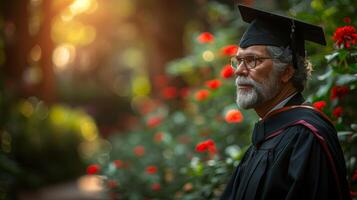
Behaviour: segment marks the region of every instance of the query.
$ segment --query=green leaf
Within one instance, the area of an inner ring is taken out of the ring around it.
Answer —
[[[357,63],[352,63],[354,64],[349,64],[349,68],[353,71],[351,72],[357,72]]]
[[[193,70],[194,66],[194,58],[192,57],[185,57],[187,58],[178,59],[171,62],[167,65],[166,72],[169,74],[174,75],[178,75],[184,73],[190,72]]]
[[[333,81],[329,81],[327,84],[323,85],[322,84],[316,94],[318,96],[316,97],[321,97],[327,94],[328,93],[330,88],[331,88],[332,82]]]
[[[344,85],[349,84],[355,81],[357,81],[357,76],[353,75],[345,74],[347,75],[341,75],[337,77],[337,82],[336,80],[337,85]]]
[[[352,130],[357,131],[357,124],[351,124],[350,127],[351,125],[351,129],[354,129]]]
[[[333,73],[333,71],[331,67],[328,67],[325,73],[317,77],[317,79],[321,81],[326,79],[330,77],[331,77],[331,76]]]
[[[348,51],[344,49],[340,49],[339,51],[339,55],[338,56],[340,60],[345,60],[348,55],[349,55]]]
[[[337,58],[338,55],[339,57],[339,52],[335,52],[331,54],[325,56],[325,60],[326,59],[328,63],[332,61],[333,59]]]

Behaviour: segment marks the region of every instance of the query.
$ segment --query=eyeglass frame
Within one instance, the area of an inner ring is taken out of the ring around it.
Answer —
[[[241,67],[238,67],[242,64],[238,64],[237,67],[234,67],[233,62],[234,62],[233,59],[236,59],[236,62],[240,61],[238,60],[243,60],[243,62],[242,62],[246,68],[246,69],[251,70],[249,69],[254,69],[257,65],[257,60],[263,60],[270,59],[274,60],[275,59],[279,59],[275,57],[260,57],[256,55],[247,55],[249,56],[241,57],[237,56],[231,57],[230,62],[232,68],[234,68],[232,69],[236,71]],[[247,64],[245,59],[248,57],[253,57],[254,59],[254,67],[252,67],[248,64]]]

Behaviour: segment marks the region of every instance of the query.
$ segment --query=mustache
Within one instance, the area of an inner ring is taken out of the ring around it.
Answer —
[[[236,79],[236,86],[241,85],[251,85],[255,86],[255,87],[260,85],[260,84],[253,80],[247,77],[242,76],[238,76]]]

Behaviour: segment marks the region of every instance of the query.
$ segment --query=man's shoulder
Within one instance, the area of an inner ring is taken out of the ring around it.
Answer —
[[[287,109],[279,113],[268,120],[269,126],[269,135],[273,135],[280,130],[284,132],[284,135],[288,135],[288,137],[308,137],[312,137],[316,139],[316,137],[321,137],[331,142],[335,143],[337,139],[336,131],[333,125],[329,119],[320,112],[314,109],[304,105],[305,106],[295,106],[290,109]]]
[[[321,142],[323,141],[327,143],[331,148],[335,148],[340,145],[338,145],[339,141],[338,142],[337,132],[332,122],[323,114],[315,109],[311,109],[307,107],[301,107],[290,110],[287,114],[290,115],[293,120],[291,121],[291,125],[288,126],[286,130],[290,132],[300,138],[310,138],[313,140]]]
[[[301,125],[305,126],[310,129],[312,128],[321,129],[328,129],[335,130],[333,123],[330,120],[325,114],[318,110],[310,106],[306,105],[297,105],[299,106],[294,106],[280,113],[275,117],[280,120],[287,125],[292,126],[301,126]]]
[[[333,124],[326,114],[325,114],[321,111],[317,110],[317,109],[310,106],[302,106],[295,109],[294,108],[292,115],[296,117],[298,121],[302,120],[301,124],[312,130],[315,128],[321,132],[330,131],[335,132],[335,128]]]

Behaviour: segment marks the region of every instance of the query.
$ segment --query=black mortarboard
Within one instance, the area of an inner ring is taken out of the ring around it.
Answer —
[[[322,45],[326,45],[325,36],[321,27],[306,23],[298,20],[283,16],[274,14],[249,7],[242,5],[238,5],[239,10],[244,22],[251,23],[241,38],[239,46],[243,48],[246,48],[253,45],[267,45],[283,47],[289,46],[293,53],[293,64],[296,69],[296,54],[305,57],[305,52],[304,41],[306,40],[321,44]]]

